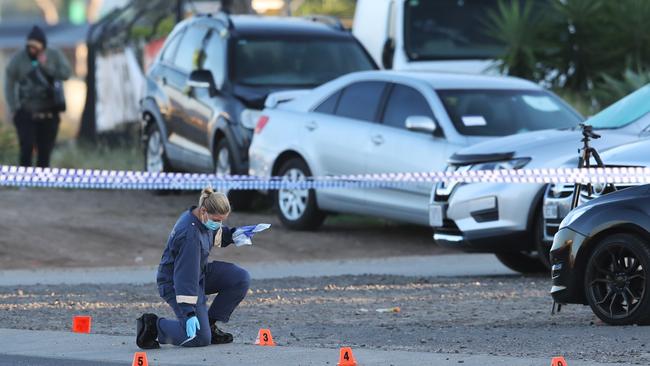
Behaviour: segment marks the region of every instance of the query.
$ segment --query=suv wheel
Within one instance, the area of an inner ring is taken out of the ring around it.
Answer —
[[[547,271],[551,270],[550,250],[552,246],[552,242],[544,241],[544,220],[542,215],[539,213],[535,220],[535,224],[533,230],[533,235],[534,235],[532,239],[535,244],[535,247],[540,261]],[[539,208],[538,212],[542,212]]]
[[[298,230],[312,230],[318,228],[323,222],[326,217],[325,213],[318,209],[314,190],[286,189],[281,189],[276,191],[275,204],[275,208],[282,223],[288,228]],[[280,169],[278,175],[282,177],[282,182],[301,182],[306,180],[312,174],[303,159],[293,158],[283,164]]]
[[[214,170],[216,175],[229,175],[233,174],[234,158],[228,146],[227,140],[225,138],[221,138],[217,143],[215,147],[214,158]],[[246,210],[251,208],[254,200],[254,192],[241,190],[224,190],[224,192],[232,203],[235,208],[241,210]]]
[[[154,122],[148,126],[145,140],[146,142],[144,155],[145,159],[145,168],[147,172],[154,173],[160,173],[169,171],[169,165],[167,159],[164,145],[162,135],[158,127]]]
[[[636,236],[628,234],[615,234],[602,240],[588,259],[584,285],[586,298],[593,311],[603,322],[614,325],[643,324],[650,322],[650,279],[649,275],[650,263],[650,248]]]
[[[545,266],[540,261],[536,252],[523,251],[521,252],[509,252],[495,253],[496,256],[502,264],[514,271],[525,274],[546,272],[547,270]]]
[[[158,173],[169,172],[171,168],[167,158],[162,135],[156,123],[150,123],[146,130],[144,155],[145,167],[146,172],[153,173]],[[155,190],[153,194],[160,195],[168,194],[170,191],[160,190]]]

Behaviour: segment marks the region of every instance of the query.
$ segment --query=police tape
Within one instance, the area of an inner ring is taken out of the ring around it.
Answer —
[[[222,175],[195,173],[158,173],[131,171],[43,168],[8,166],[0,166],[0,186],[13,187],[30,187],[84,189],[129,190],[197,190],[209,185],[218,190],[270,190],[287,189],[291,190],[328,189],[398,188],[416,184],[444,182],[485,183],[534,183],[538,184],[559,183],[610,183],[619,184],[632,183],[636,184],[650,183],[650,168],[628,167],[535,169],[501,170],[477,170],[368,174],[313,177],[296,180],[280,176],[266,178],[241,175]]]

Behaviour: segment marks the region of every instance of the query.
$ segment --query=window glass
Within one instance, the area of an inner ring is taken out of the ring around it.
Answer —
[[[388,126],[400,128],[406,128],[405,124],[406,120],[410,116],[426,116],[433,119],[433,114],[426,100],[422,94],[413,88],[407,86],[396,84],[389,95],[382,120],[382,123]]]
[[[174,54],[175,56],[175,51],[178,47],[179,42],[182,36],[183,32],[179,32],[169,41],[163,52],[161,57],[163,61],[173,62]]]
[[[632,123],[638,120],[642,117],[650,113],[650,103],[647,102],[650,100],[650,85],[646,85],[616,102],[592,117],[585,122],[590,124],[595,128],[619,128]]]
[[[505,47],[502,42],[490,36],[491,24],[491,14],[499,14],[501,0],[405,0],[404,5],[404,37],[406,54],[411,60],[478,59],[489,59],[496,58],[504,53]],[[544,14],[552,2],[545,0],[532,0],[533,14]],[[530,0],[518,0],[522,9]]]
[[[353,84],[345,88],[342,94],[337,107],[336,114],[340,116],[368,121],[375,121],[379,104],[384,90],[387,83],[374,81],[366,81]]]
[[[303,40],[299,38],[283,39],[256,39],[236,39],[234,45],[234,58],[232,65],[233,80],[240,85],[252,86],[314,87],[341,76],[352,72],[370,70],[376,68],[360,44],[351,39],[321,39],[315,38]]]
[[[436,90],[449,116],[458,132],[464,135],[479,136],[504,136],[536,130],[570,128],[575,127],[582,121],[582,117],[560,101],[558,97],[546,91],[528,90],[493,90]]]
[[[223,84],[225,76],[225,43],[223,39],[219,34],[219,32],[213,30],[210,34],[207,44],[204,63],[203,61],[202,69],[203,68],[211,71],[217,87],[221,87]]]
[[[189,72],[198,68],[198,61],[200,57],[201,48],[207,29],[203,27],[193,26],[186,30],[175,56],[174,61],[175,65],[182,70]]]
[[[334,114],[339,98],[340,94],[341,96],[341,91],[338,91],[332,95],[319,105],[314,111],[321,113],[330,114]]]

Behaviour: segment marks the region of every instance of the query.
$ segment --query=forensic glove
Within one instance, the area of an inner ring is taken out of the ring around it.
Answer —
[[[271,224],[256,224],[258,225],[243,226],[236,229],[232,235],[233,241],[236,246],[251,245],[253,244],[251,238],[257,233],[265,230],[270,228]]]
[[[200,326],[198,318],[195,316],[193,316],[186,320],[186,331],[188,338],[193,338],[196,336],[197,330],[200,330]]]

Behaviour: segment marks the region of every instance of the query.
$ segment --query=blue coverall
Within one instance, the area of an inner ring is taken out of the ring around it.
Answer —
[[[210,251],[214,244],[215,232],[206,228],[203,224],[191,211],[196,207],[191,207],[180,216],[171,232],[158,269],[157,282],[160,295],[172,308],[177,319],[158,318],[158,341],[162,344],[171,344],[191,347],[204,346],[211,344],[211,333],[209,319],[225,322],[229,320],[231,314],[247,293],[250,283],[250,276],[246,270],[234,264],[216,261],[208,263]],[[184,323],[193,313],[198,317],[200,327],[194,339],[188,340]],[[233,242],[232,237],[235,228],[222,227],[222,237],[221,246],[225,247]],[[208,311],[206,303],[208,295],[218,293]]]

